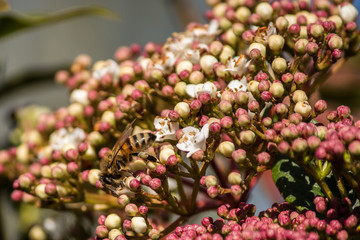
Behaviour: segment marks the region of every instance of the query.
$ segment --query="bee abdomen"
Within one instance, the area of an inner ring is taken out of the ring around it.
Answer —
[[[130,154],[128,153],[140,152],[150,147],[154,142],[156,138],[156,137],[154,134],[150,133],[140,133],[129,137],[125,142],[123,146],[122,145],[122,149],[124,152]]]

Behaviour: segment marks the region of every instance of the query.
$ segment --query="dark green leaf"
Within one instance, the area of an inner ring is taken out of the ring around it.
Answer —
[[[76,17],[87,15],[94,15],[111,18],[117,18],[117,15],[111,11],[105,8],[96,6],[88,6],[86,7],[81,7],[71,8],[53,13],[48,14],[44,15],[30,15],[13,12],[7,12],[0,15],[0,38],[22,30],[28,29],[29,28],[47,24],[56,22]]]
[[[272,175],[275,183],[281,194],[286,201],[292,204],[300,210],[307,209],[314,209],[313,202],[314,197],[319,195],[324,196],[319,186],[305,171],[305,170],[296,163],[290,159],[285,158],[278,161],[277,162],[272,169]]]

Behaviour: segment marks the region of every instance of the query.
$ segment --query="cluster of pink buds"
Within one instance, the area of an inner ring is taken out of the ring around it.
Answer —
[[[354,120],[348,107],[342,106],[328,115],[329,125],[321,125],[314,120],[327,109],[326,101],[319,100],[313,104],[309,103],[310,96],[343,61],[356,54],[360,40],[356,22],[357,10],[348,2],[320,0],[311,2],[300,0],[262,1],[206,0],[212,9],[205,13],[210,22],[206,24],[189,23],[184,32],[173,34],[164,44],[148,43],[142,47],[136,44],[121,47],[114,53],[114,58],[93,63],[89,56],[83,55],[76,57],[69,71],[59,71],[55,77],[56,81],[68,87],[70,104],[53,112],[42,112],[32,125],[18,126],[22,135],[17,146],[0,152],[0,172],[13,181],[14,192],[10,195],[14,201],[34,203],[42,207],[88,211],[106,211],[118,208],[124,209],[125,215],[110,214],[99,218],[96,233],[97,239],[123,239],[127,237],[159,239],[177,228],[168,238],[216,239],[222,236],[245,238],[251,235],[273,237],[318,239],[322,230],[307,231],[304,221],[312,215],[292,222],[297,217],[287,209],[274,208],[275,218],[268,210],[263,217],[253,217],[255,208],[251,205],[237,204],[247,200],[252,180],[261,173],[274,167],[280,156],[285,156],[302,167],[317,183],[326,197],[331,200],[337,195],[330,190],[325,178],[333,176],[336,180],[341,197],[347,197],[349,187],[360,197],[359,181],[360,123]],[[191,216],[210,209],[217,209],[222,220],[213,221],[207,218],[201,226],[178,227]],[[349,229],[332,225],[325,220],[325,228],[340,239],[352,233]],[[163,212],[150,210],[157,209],[180,216],[173,224],[158,223],[157,219]]]
[[[297,211],[286,202],[278,204],[274,203],[272,207],[260,213],[259,216],[254,216],[255,207],[250,204],[240,203],[237,208],[232,208],[228,205],[222,205],[216,210],[220,218],[214,220],[210,217],[203,218],[200,225],[196,224],[186,225],[182,227],[177,227],[174,232],[167,236],[166,240],[187,239],[203,240],[212,239],[290,239],[311,239],[316,240],[328,237],[335,239],[346,239],[358,236],[357,228],[360,214],[358,207],[352,210],[350,201],[346,198],[342,199],[335,198],[331,201],[322,197],[317,197],[313,200],[316,207],[316,212],[309,210]]]

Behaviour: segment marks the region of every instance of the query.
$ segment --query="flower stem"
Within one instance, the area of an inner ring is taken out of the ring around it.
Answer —
[[[337,186],[341,195],[342,199],[343,198],[347,197],[347,194],[346,189],[344,185],[344,183],[339,173],[335,170],[333,170],[334,176],[336,180],[337,184]]]

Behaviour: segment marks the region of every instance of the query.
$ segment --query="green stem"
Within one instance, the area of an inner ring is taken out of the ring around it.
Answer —
[[[176,180],[179,193],[181,199],[181,203],[183,203],[186,207],[186,208],[190,207],[188,205],[189,203],[187,197],[185,193],[184,188],[181,177],[179,176],[181,175],[175,174],[175,178]]]
[[[331,200],[334,196],[329,187],[323,178],[322,180],[321,178],[315,169],[310,165],[305,165],[298,162],[303,168],[304,166],[305,171],[316,181],[321,188],[324,193],[325,193],[326,197],[330,199]]]
[[[337,171],[333,170],[334,176],[336,180],[337,184],[337,186],[341,195],[342,199],[343,198],[347,197],[347,192],[345,187],[344,184],[343,180],[340,175]]]

